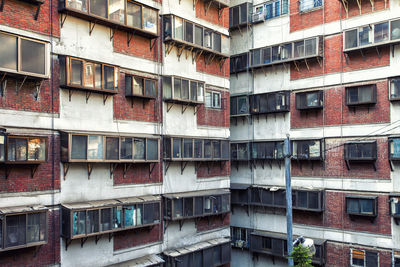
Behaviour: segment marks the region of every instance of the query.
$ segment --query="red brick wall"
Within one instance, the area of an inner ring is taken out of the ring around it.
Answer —
[[[350,249],[352,248],[357,249],[361,249],[369,251],[378,252],[379,256],[379,267],[391,267],[391,252],[389,251],[380,250],[378,251],[371,248],[367,248],[362,247],[352,246],[345,244],[327,242],[326,247],[326,266],[332,266],[337,267],[346,266],[350,266]]]
[[[60,263],[60,250],[59,227],[59,211],[49,211],[48,228],[48,243],[42,246],[26,248],[4,252],[1,253],[0,262],[0,266],[5,267],[23,267],[46,266]]]
[[[31,178],[31,170],[30,165],[16,165],[8,166],[8,168],[12,168],[8,177],[8,179],[5,179],[4,164],[0,169],[0,192],[17,192],[40,191],[56,189],[60,189],[60,152],[59,136],[55,136],[53,142],[50,134],[48,137],[48,159],[46,163],[39,164],[33,178]],[[54,177],[52,171],[53,165],[52,163],[54,159]],[[54,158],[53,155],[52,144],[54,141]]]
[[[131,40],[129,46],[127,42],[129,37],[125,31],[116,31],[114,35],[113,42],[114,52],[122,53],[125,54],[150,60],[157,61],[159,56],[160,57],[159,53],[160,45],[158,45],[161,39],[154,39],[150,41],[150,39],[142,37],[138,35],[134,35]],[[150,49],[151,45],[154,46]]]
[[[303,176],[310,177],[308,176],[327,177],[365,178],[380,179],[390,179],[390,168],[388,158],[388,146],[386,138],[377,138],[377,158],[376,165],[377,171],[374,171],[372,163],[360,163],[350,162],[350,170],[347,169],[344,159],[344,142],[352,139],[325,139],[325,168],[322,162],[315,161],[313,166],[306,161],[302,161],[298,162],[292,159],[292,176]]]
[[[115,170],[113,175],[114,185],[135,184],[140,184],[161,183],[162,181],[162,163],[156,163],[152,172],[151,175],[149,174],[150,170],[153,166],[153,164],[138,164],[134,163],[126,173],[125,177],[123,176],[124,166],[123,164],[119,164]]]
[[[230,109],[229,92],[225,91],[221,91],[221,109],[207,108],[203,105],[199,106],[197,114],[197,125],[201,125],[230,128]],[[217,91],[215,90],[210,90],[211,91]]]
[[[390,122],[390,104],[388,98],[388,80],[383,80],[376,82],[370,82],[365,84],[377,83],[377,103],[374,105],[361,107],[351,108],[346,105],[346,94],[345,86],[341,86],[324,89],[324,106],[323,110],[314,110],[304,111],[296,110],[295,93],[291,93],[291,128],[301,128],[321,126],[343,125],[352,124],[369,124]],[[358,84],[350,84],[349,86],[360,85]]]
[[[160,113],[160,99],[150,100],[137,98],[125,97],[125,74],[121,72],[120,77],[120,88],[118,94],[114,95],[113,96],[114,119],[133,120],[151,122],[157,122],[161,120]],[[133,107],[132,104],[132,99],[133,101]]]
[[[155,243],[153,242],[161,241],[163,233],[162,226],[160,223],[152,228],[148,228],[150,227],[144,228],[134,229],[126,231],[121,231],[114,234],[114,251],[133,247],[150,243]]]
[[[204,1],[197,1],[196,6],[196,17],[207,21],[224,27],[227,28],[229,27],[229,8],[227,8],[223,9],[222,14],[220,18],[219,17],[218,9],[216,7],[212,6],[207,10],[207,14],[205,11],[205,6],[207,5],[208,7],[208,2],[206,5]]]
[[[14,78],[7,78],[7,85],[4,94],[0,99],[0,109],[7,109],[29,111],[41,112],[50,113],[59,113],[59,78],[59,68],[58,64],[55,59],[54,62],[53,97],[52,94],[52,90],[50,80],[43,80],[43,83],[40,89],[38,100],[35,100],[34,93],[36,92],[35,83],[30,81],[26,81],[22,87],[17,94],[16,86],[16,82],[18,82],[18,88],[24,79],[22,77],[17,80]],[[53,106],[52,103],[52,96],[53,98]]]
[[[325,6],[314,10],[309,12],[299,13],[299,0],[294,1],[290,1],[290,8],[289,6],[290,14],[290,32],[307,29],[321,24],[336,21],[342,19],[346,19],[347,15],[340,1],[324,1]],[[360,12],[357,3],[354,1],[349,1],[349,10],[348,17],[360,16]],[[362,14],[373,13],[371,5],[369,1],[362,1]],[[375,0],[375,6],[374,11],[379,11],[385,9],[385,0]],[[389,0],[387,2],[386,8],[389,8]]]
[[[201,55],[198,60],[196,62],[196,70],[199,72],[203,72],[205,73],[223,77],[229,78],[230,74],[229,65],[229,59],[226,59],[221,69],[219,62],[217,60],[213,60],[213,61],[207,64],[205,64],[205,58]]]
[[[229,176],[230,174],[230,162],[228,161],[227,161],[220,162],[210,162],[208,168],[207,163],[202,163],[197,171],[197,178],[208,178],[220,176],[224,177],[225,176]],[[222,170],[221,167],[221,163],[222,165]]]
[[[390,65],[390,47],[383,48],[379,48],[379,57],[375,49],[363,51],[363,55],[358,51],[353,52],[348,56],[343,53],[343,37],[341,33],[329,37],[325,37],[324,44],[324,59],[319,63],[316,61],[308,61],[308,68],[304,62],[300,62],[298,71],[293,63],[291,67],[290,75],[292,80],[313,77],[331,73],[347,72],[352,71],[386,66]]]
[[[325,211],[321,214],[306,212],[295,211],[293,218],[294,223],[299,224],[313,225],[337,229],[357,231],[389,235],[391,234],[391,218],[389,214],[388,195],[379,195],[378,198],[378,215],[372,223],[370,218],[358,217],[354,217],[353,221],[346,212],[346,201],[345,196],[351,194],[373,196],[377,196],[373,194],[366,194],[326,191],[325,194]]]
[[[224,227],[228,227],[230,224],[230,214],[228,213],[229,214],[221,215],[204,217],[200,219],[197,223],[197,232],[205,231]]]
[[[45,1],[43,5],[41,6],[39,15],[37,20],[34,20],[34,14],[36,14],[36,5],[34,5],[14,0],[4,1],[4,8],[2,12],[0,12],[0,24],[35,32],[44,34],[51,35],[50,5],[51,1]],[[53,36],[60,36],[60,31],[59,14],[57,10],[58,5],[56,1],[53,0],[52,17],[53,15]]]

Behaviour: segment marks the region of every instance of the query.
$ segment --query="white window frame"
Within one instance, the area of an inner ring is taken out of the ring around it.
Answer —
[[[362,249],[357,249],[351,248],[350,251],[350,266],[353,267],[365,267],[366,265],[366,251]],[[364,264],[362,265],[354,265],[353,262],[353,252],[354,250],[358,251],[362,251],[364,254]]]
[[[312,7],[308,8],[304,8],[303,6],[303,8],[301,7],[305,4],[303,3],[307,1],[313,2],[317,0],[299,0],[299,12],[301,13],[311,11],[315,9],[317,9],[323,7],[324,3],[324,0],[321,0],[322,4],[320,6],[314,7],[314,3]]]
[[[206,108],[222,109],[222,93],[220,92],[210,90],[206,90],[205,105]],[[214,97],[215,95],[219,95],[219,105],[214,105]],[[208,101],[207,98],[207,94],[210,94],[210,98]]]

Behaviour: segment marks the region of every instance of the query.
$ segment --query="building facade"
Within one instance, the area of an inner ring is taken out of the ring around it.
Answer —
[[[231,256],[230,235],[229,148],[229,9],[226,1],[192,1],[112,0],[108,1],[88,0],[2,0],[0,4],[0,153],[0,206],[0,266],[220,266],[229,265]]]
[[[398,126],[399,54],[400,32],[399,1],[386,0],[356,1],[276,0],[272,1],[232,1],[230,7],[231,60],[230,68],[231,111],[231,183],[232,205],[231,229],[232,237],[232,266],[287,266],[285,178],[284,167],[283,141],[289,133],[291,141],[291,163],[293,210],[293,234],[313,239],[316,247],[313,264],[317,266],[400,266],[399,203],[399,180],[397,163],[399,130]]]

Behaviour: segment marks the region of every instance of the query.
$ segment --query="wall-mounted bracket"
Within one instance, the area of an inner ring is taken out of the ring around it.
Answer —
[[[93,164],[91,163],[87,163],[87,169],[88,175],[88,179],[90,179],[90,176],[92,172],[93,168]]]
[[[167,103],[167,114],[169,112],[174,105],[174,103]]]
[[[88,103],[88,101],[91,95],[91,91],[87,91],[85,93],[86,97],[85,97],[86,99],[86,103]]]
[[[18,93],[22,88],[27,78],[27,76],[24,76],[24,78],[20,86],[18,86],[18,83],[16,79],[16,93],[18,96]]]
[[[89,22],[89,35],[90,37],[96,24],[92,22]]]
[[[114,173],[118,165],[118,163],[110,163],[110,179],[112,179]]]
[[[123,173],[123,177],[125,180],[126,176],[126,175],[129,170],[132,166],[132,163],[126,163],[124,164]]]
[[[281,168],[281,160],[277,160],[277,163],[279,167],[280,170]]]
[[[39,81],[41,82],[36,82],[35,87],[36,91],[35,89],[34,95],[35,101],[37,101],[39,97],[40,92],[43,82],[43,80]]]
[[[310,67],[309,67],[307,59],[305,57],[304,61],[306,66],[308,70],[309,71],[310,71]]]
[[[134,34],[134,32],[127,32],[127,45],[129,48],[132,38],[133,40]]]
[[[68,15],[66,14],[60,13],[60,24],[61,28],[62,28],[65,22]]]
[[[110,42],[113,40],[115,32],[115,29],[111,28],[110,29]]]
[[[394,170],[394,164],[392,160],[389,160],[389,162],[390,168],[393,173]]]
[[[153,42],[151,38],[149,42],[150,42],[150,51],[152,51],[156,44],[158,39],[156,37]]]
[[[185,45],[180,46],[182,47],[177,47],[178,51],[177,52],[178,61],[180,61],[180,58],[182,54],[185,47]]]
[[[108,94],[103,94],[103,104],[104,106],[109,96]]]
[[[167,172],[170,166],[171,162],[167,161],[165,165],[165,174],[167,174]]]
[[[189,105],[188,104],[186,105],[181,105],[181,114],[184,114],[187,109]]]
[[[4,165],[5,173],[5,178],[8,179],[9,175],[11,172],[11,168],[8,167],[10,166]]]
[[[207,4],[205,4],[205,8],[204,12],[205,10],[205,15],[207,15],[207,13],[210,8],[212,4],[212,1],[211,1]]]
[[[156,164],[157,163],[150,163],[149,166],[149,179],[151,179],[151,175],[153,172],[155,168]]]
[[[109,233],[108,236],[109,242],[111,242],[111,240],[114,235],[114,233]]]
[[[101,239],[102,235],[96,235],[95,238],[95,243],[97,246],[98,241]]]
[[[179,228],[180,232],[184,223],[184,220],[179,220]]]
[[[181,175],[183,175],[183,173],[188,163],[188,161],[183,162],[182,160],[180,166],[181,164]]]
[[[65,240],[65,249],[67,252],[68,247],[72,242],[72,240],[67,238]]]
[[[193,10],[195,10],[195,7],[197,3],[199,0],[193,0]]]
[[[225,168],[226,164],[226,161],[220,161],[220,169],[222,172],[223,168]]]
[[[68,163],[63,163],[63,168],[64,178],[63,178],[65,181],[68,172],[69,170],[70,164]]]
[[[293,65],[294,63],[295,69],[298,71],[296,72],[300,72],[299,66],[297,62],[298,61],[293,61]]]
[[[222,16],[223,12],[223,8],[219,8],[218,11],[218,20],[220,20]]]
[[[196,115],[198,111],[198,106],[194,106],[194,115]]]
[[[200,167],[202,162],[195,162],[195,173],[197,173],[197,172]]]
[[[87,240],[88,238],[89,237],[84,237],[86,238],[81,238],[81,249]]]
[[[34,15],[34,20],[37,20],[40,12],[41,4],[38,4],[36,10],[35,14]]]
[[[38,168],[38,165],[32,165],[30,166],[31,172],[30,171],[31,177],[31,179],[33,179],[36,172]]]

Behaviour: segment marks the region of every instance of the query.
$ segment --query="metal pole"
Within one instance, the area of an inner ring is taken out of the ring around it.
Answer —
[[[290,144],[290,138],[288,133],[287,137],[284,142],[284,146],[285,166],[285,170],[286,192],[286,209],[287,231],[287,241],[288,255],[291,255],[293,248],[292,225],[292,193],[291,186],[290,165],[291,161]],[[288,261],[289,266],[294,266],[294,264],[293,259],[289,258]]]

